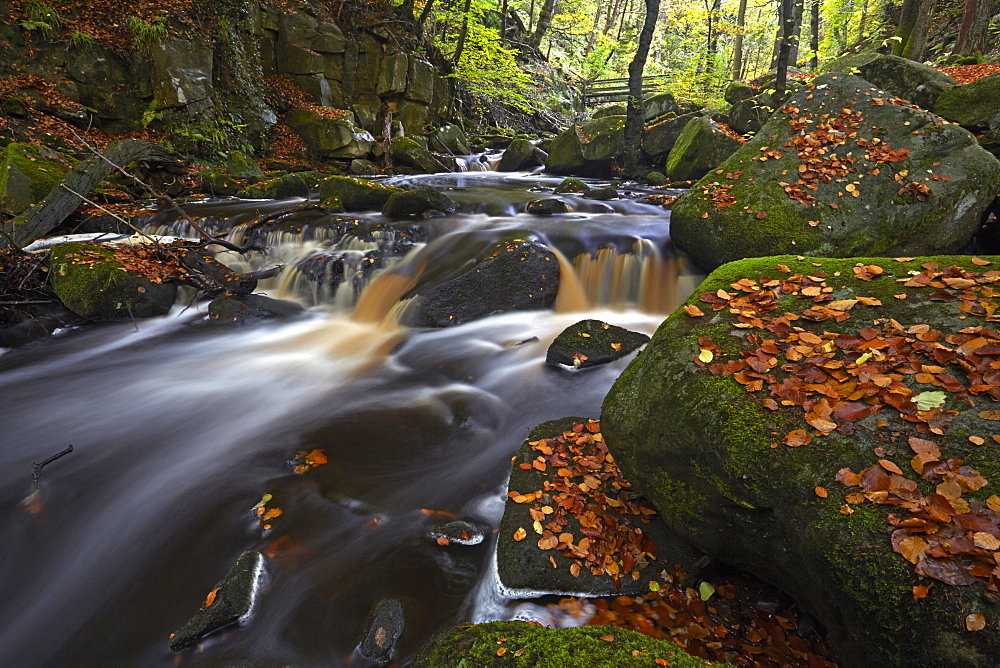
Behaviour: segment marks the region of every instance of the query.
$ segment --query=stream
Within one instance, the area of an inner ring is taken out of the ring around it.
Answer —
[[[4,519],[0,529],[0,655],[9,666],[372,665],[353,655],[373,605],[386,595],[401,598],[408,617],[395,655],[402,661],[436,633],[458,622],[509,618],[517,605],[496,590],[492,535],[502,514],[511,457],[534,425],[570,414],[598,418],[603,397],[631,357],[579,373],[545,366],[546,348],[561,330],[586,317],[650,334],[702,278],[670,247],[668,211],[627,198],[601,202],[560,194],[572,213],[546,217],[523,214],[526,201],[548,196],[561,179],[545,175],[472,172],[389,179],[396,185],[442,187],[461,205],[457,214],[412,222],[422,229],[403,238],[388,232],[331,241],[315,212],[304,212],[268,236],[269,255],[248,260],[219,256],[238,270],[283,264],[287,270],[260,286],[258,292],[303,303],[308,310],[297,318],[232,329],[204,324],[204,307],[182,297],[169,315],[148,320],[88,325],[0,354],[0,498]],[[443,330],[414,330],[399,325],[399,298],[418,276],[448,269],[468,251],[509,235],[530,235],[558,252],[563,271],[554,310],[506,313]],[[266,582],[248,625],[212,636],[176,663],[167,638],[191,617],[240,554],[252,548],[269,554]],[[223,200],[192,205],[191,214],[224,230],[287,203]],[[452,514],[487,526],[487,539],[477,546],[439,545],[426,535],[440,516],[423,510]],[[46,467],[41,477],[41,513],[27,513],[22,503],[32,490],[32,465],[72,444],[75,451]],[[250,510],[267,491],[282,499],[284,517],[263,533]],[[322,448],[329,460],[314,476],[296,476],[287,462],[294,452]],[[190,234],[183,226],[159,216],[147,228],[160,234]],[[326,283],[308,278],[316,267],[343,275]],[[349,215],[376,225],[380,214]]]

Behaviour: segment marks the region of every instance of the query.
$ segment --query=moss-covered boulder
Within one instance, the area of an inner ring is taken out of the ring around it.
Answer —
[[[170,647],[173,651],[178,652],[193,646],[204,636],[233,625],[243,624],[248,620],[259,592],[260,581],[264,573],[264,557],[260,552],[248,551],[242,554],[227,573],[208,594],[200,609],[187,623],[171,636]]]
[[[285,116],[285,123],[303,139],[312,151],[322,158],[361,158],[367,156],[371,149],[374,139],[368,132],[355,126],[351,110],[342,110],[324,107],[316,109],[294,108]]]
[[[654,668],[665,665],[681,668],[707,668],[721,665],[690,656],[671,641],[653,639],[636,632],[609,626],[590,626],[562,629],[553,629],[518,621],[507,621],[459,627],[436,637],[416,655],[413,661],[414,668],[474,667],[563,668],[570,666],[586,666],[590,668]]]
[[[1000,651],[1000,606],[990,605],[998,590],[1000,456],[995,438],[1000,377],[994,368],[1000,333],[993,329],[998,257],[936,256],[906,260],[781,256],[733,262],[714,271],[685,305],[668,318],[608,392],[602,411],[602,430],[611,453],[638,492],[652,500],[671,528],[708,554],[783,588],[826,626],[843,665],[920,666],[993,666]]]
[[[545,171],[556,174],[577,174],[585,176],[605,176],[611,174],[611,162],[620,149],[625,121],[625,116],[608,116],[589,121],[580,126],[572,126],[560,134],[552,143],[545,165]]]
[[[237,193],[239,197],[246,199],[283,199],[295,197],[308,197],[310,193],[310,187],[299,173],[290,173],[258,182],[243,189]]]
[[[928,110],[932,109],[940,95],[951,88],[955,87],[957,82],[951,77],[925,64],[897,56],[873,53],[848,55],[828,61],[822,68],[827,72],[839,72],[856,74],[881,89]]]
[[[550,365],[586,368],[608,363],[626,356],[647,342],[649,338],[646,334],[631,331],[599,320],[587,319],[576,323],[563,330],[554,340],[547,350],[546,363]]]
[[[723,97],[727,103],[734,105],[741,101],[752,97],[758,93],[758,90],[739,81],[731,81],[724,90]]]
[[[261,176],[263,173],[260,167],[254,159],[249,155],[241,151],[236,150],[228,152],[224,165],[225,171],[231,176],[241,178],[245,178]]]
[[[728,113],[730,127],[740,135],[752,135],[759,131],[773,113],[777,105],[774,100],[775,96],[771,93],[763,92],[735,103]]]
[[[393,193],[387,199],[382,208],[382,213],[387,216],[397,218],[420,216],[431,213],[442,214],[452,213],[457,209],[457,203],[446,195],[442,191],[432,187],[425,186],[409,191],[401,191]]]
[[[172,282],[157,282],[136,270],[130,269],[117,257],[116,248],[80,242],[53,245],[49,255],[50,278],[53,289],[66,308],[83,317],[94,320],[123,320],[164,315],[169,311],[176,297],[177,285]]]
[[[392,194],[404,192],[397,187],[384,185],[376,182],[362,179],[338,176],[331,176],[320,181],[318,185],[318,192],[321,199],[324,203],[328,201],[338,201],[345,211],[358,211],[381,210]]]
[[[563,180],[554,190],[555,194],[576,193],[585,193],[592,189],[587,183],[577,178],[570,177]]]
[[[429,173],[448,171],[444,164],[440,161],[425,148],[412,138],[402,136],[392,137],[390,145],[393,160],[397,162],[420,170]]]
[[[455,155],[466,155],[470,153],[467,136],[462,128],[453,124],[446,124],[432,132],[428,137],[430,146],[435,150]]]
[[[72,165],[72,161],[45,147],[12,142],[0,150],[0,212],[11,216],[15,216],[24,212],[33,204],[42,200],[54,186],[58,184]]]
[[[528,139],[514,139],[505,151],[496,167],[496,171],[507,172],[517,171],[538,165],[535,159],[535,147]]]
[[[666,159],[665,172],[670,179],[678,181],[693,180],[698,179],[717,167],[733,154],[741,145],[739,141],[723,131],[717,123],[709,117],[699,115],[688,122],[677,139]]]
[[[647,155],[656,160],[661,160],[670,152],[686,126],[693,119],[699,116],[695,112],[663,120],[648,126],[643,131],[643,148]]]
[[[891,100],[891,96],[853,75],[823,75],[810,86],[791,97],[755,137],[678,199],[672,210],[671,231],[672,240],[706,269],[743,257],[796,253],[841,257],[864,254],[894,256],[956,251],[964,246],[980,224],[982,214],[995,195],[1000,162],[980,147],[970,133],[929,113]]]
[[[405,324],[416,327],[443,327],[457,325],[487,316],[519,310],[529,310],[549,308],[554,304],[559,284],[559,265],[556,256],[545,246],[534,241],[516,239],[492,245],[463,267],[462,272],[450,279],[418,287],[411,296],[415,298],[403,317]]]
[[[662,92],[653,95],[643,101],[643,117],[645,121],[650,121],[664,116],[668,114],[675,114],[679,113],[679,107],[673,95],[668,92]]]
[[[694,552],[659,522],[648,502],[634,493],[607,452],[599,422],[577,417],[568,417],[546,422],[533,429],[512,461],[507,500],[497,539],[498,577],[507,594],[513,597],[532,597],[550,593],[603,595],[647,592],[651,577],[676,563],[688,567],[695,559]]]
[[[250,294],[248,295],[221,295],[210,302],[208,308],[208,321],[224,325],[244,325],[256,321],[290,318],[301,313],[305,310],[299,303],[271,298],[264,295]]]
[[[596,120],[607,116],[626,115],[627,110],[627,106],[623,104],[616,104],[603,107],[595,111],[591,116],[591,120]]]
[[[241,184],[234,179],[225,172],[221,170],[213,168],[209,168],[198,172],[197,177],[200,186],[203,192],[208,195],[222,197],[236,195],[242,188]]]
[[[994,119],[1000,114],[1000,74],[992,74],[967,84],[951,88],[941,94],[933,108],[934,113],[974,131],[986,130]]]
[[[525,212],[532,215],[547,216],[568,213],[569,209],[568,205],[563,201],[557,198],[547,198],[528,201],[525,207]],[[592,190],[588,189],[588,193]]]

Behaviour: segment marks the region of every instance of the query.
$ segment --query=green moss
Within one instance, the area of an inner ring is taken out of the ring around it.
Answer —
[[[491,622],[452,630],[437,637],[417,654],[413,662],[414,668],[485,668],[489,666],[512,666],[520,668],[566,668],[572,666],[585,666],[592,668],[655,667],[657,659],[668,661],[671,666],[684,668],[722,666],[727,664],[712,663],[690,656],[672,642],[653,639],[635,632],[609,626],[589,626],[565,629],[552,629],[520,622]],[[610,641],[601,639],[609,636],[614,637]],[[499,657],[498,650],[505,650]]]
[[[62,156],[46,148],[16,143],[10,143],[0,151],[0,210],[11,215],[16,215],[24,212],[33,204],[42,200],[52,188],[59,184],[67,171],[76,161]]]

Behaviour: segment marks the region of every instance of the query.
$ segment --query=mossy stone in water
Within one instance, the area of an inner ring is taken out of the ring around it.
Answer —
[[[505,172],[517,171],[529,167],[535,166],[534,157],[535,146],[527,139],[514,139],[507,148],[496,167],[496,171]]]
[[[859,420],[852,434],[835,431],[796,448],[781,444],[789,431],[809,427],[799,406],[763,406],[768,391],[750,392],[730,374],[717,375],[695,362],[706,336],[718,347],[713,363],[724,364],[757,346],[746,341],[751,335],[775,338],[775,333],[742,323],[728,308],[713,310],[698,296],[728,291],[741,279],[786,278],[798,274],[822,277],[834,301],[868,297],[879,301],[856,304],[845,321],[812,321],[802,316],[792,324],[818,336],[848,335],[863,340],[860,329],[897,321],[904,329],[926,324],[948,336],[968,327],[993,325],[960,310],[963,300],[940,301],[939,288],[900,285],[932,262],[942,268],[957,265],[968,271],[987,272],[966,256],[921,256],[906,262],[871,257],[835,259],[792,255],[745,260],[724,265],[711,274],[688,301],[706,314],[692,317],[681,308],[669,317],[614,384],[602,407],[602,432],[616,461],[638,491],[653,501],[670,527],[708,554],[782,588],[827,627],[843,665],[924,666],[992,666],[1000,652],[1000,633],[965,631],[965,615],[982,613],[990,630],[1000,625],[1000,608],[986,603],[983,584],[954,586],[917,576],[912,565],[892,548],[889,513],[907,513],[900,506],[845,503],[845,494],[859,490],[842,486],[835,479],[841,467],[859,471],[883,459],[898,463],[905,476],[912,479],[910,436],[938,442],[944,457],[958,457],[989,480],[986,488],[962,495],[969,502],[989,498],[1000,476],[996,446],[989,437],[996,429],[978,414],[997,405],[985,394],[948,398],[942,410],[955,411],[943,435],[922,432],[887,405],[878,413]],[[799,315],[814,303],[810,298],[777,292],[773,317],[790,310]],[[937,389],[901,369],[898,378],[915,392]],[[866,281],[855,278],[857,263],[881,267],[884,273]],[[928,597],[915,601],[913,586],[932,585]],[[924,495],[934,492],[936,481],[916,480]],[[946,364],[943,371],[965,379],[965,372]],[[968,441],[968,435],[984,435],[983,447]],[[777,382],[788,372],[775,367]]]
[[[739,258],[787,253],[847,257],[857,255],[904,256],[956,251],[965,245],[979,226],[982,213],[995,197],[1000,164],[965,130],[925,111],[886,102],[891,96],[856,76],[831,74],[816,78],[813,86],[794,94],[753,138],[677,200],[671,214],[671,239],[700,265],[709,269]],[[828,183],[818,178],[815,190],[799,187],[810,199],[792,199],[781,183],[794,186],[803,163],[796,148],[783,145],[813,131],[825,113],[857,126],[828,147],[828,153],[853,160],[849,166],[855,170]]]
[[[218,169],[211,168],[203,170],[198,173],[197,177],[204,192],[209,195],[222,197],[235,195],[242,187],[236,180],[232,178],[226,173]]]
[[[258,591],[260,581],[264,573],[264,556],[258,551],[247,551],[241,555],[222,580],[215,584],[215,597],[207,598],[199,610],[184,626],[171,636],[170,647],[173,651],[178,652],[192,646],[205,636],[214,632],[233,625],[245,623],[252,612]]]
[[[554,189],[555,194],[576,193],[585,193],[592,189],[587,183],[577,178],[570,177],[565,179]]]
[[[390,144],[393,159],[402,164],[411,166],[428,173],[448,171],[442,163],[425,148],[412,138],[403,136],[392,137]]]
[[[437,636],[417,654],[413,661],[414,668],[480,668],[513,666],[517,668],[566,668],[570,667],[605,668],[655,668],[661,664],[678,668],[707,668],[724,665],[689,656],[672,641],[654,639],[636,632],[611,626],[590,626],[562,629],[553,629],[518,621],[500,621],[457,628]]]
[[[699,179],[722,163],[740,147],[739,141],[722,131],[716,122],[706,116],[698,116],[688,122],[678,137],[666,159],[665,172],[670,179],[681,181]]]
[[[210,302],[208,309],[208,318],[210,322],[229,325],[244,325],[252,321],[286,318],[294,316],[305,310],[300,304],[291,301],[274,299],[263,295],[249,294],[251,295],[224,295],[217,297]]]
[[[606,201],[620,198],[618,191],[615,187],[608,186],[607,187],[591,189],[583,195],[583,198],[601,201]]]
[[[390,217],[411,217],[420,216],[434,212],[445,214],[453,212],[457,207],[457,203],[439,190],[428,186],[424,186],[411,191],[403,191],[392,193],[383,206],[382,213]]]
[[[142,275],[128,269],[114,258],[114,248],[78,242],[53,245],[49,258],[50,276],[53,290],[65,306],[82,317],[94,320],[118,320],[159,316],[168,313],[176,298],[177,286],[174,282],[157,283]]]
[[[291,173],[261,181],[245,188],[238,193],[239,197],[246,199],[283,199],[295,197],[309,197],[310,187],[298,173]]]
[[[404,192],[393,186],[388,186],[367,180],[340,176],[330,176],[320,181],[318,185],[319,195],[324,204],[338,202],[347,211],[373,211],[381,210],[392,194]]]
[[[526,204],[526,213],[534,215],[545,216],[567,213],[569,209],[565,202],[557,198],[545,198],[531,201]]]
[[[546,356],[546,363],[550,365],[562,365],[581,368],[586,368],[608,363],[627,355],[649,341],[649,336],[598,320],[590,319],[575,323],[561,332],[549,347]]]

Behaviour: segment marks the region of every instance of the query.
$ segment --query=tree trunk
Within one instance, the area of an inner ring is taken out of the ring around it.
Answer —
[[[714,67],[714,61],[717,50],[718,38],[715,19],[721,7],[721,0],[712,0],[711,5],[705,0],[707,12],[707,26],[708,30],[706,48],[706,54],[704,68],[707,84]]]
[[[500,12],[501,12],[499,34],[502,47],[506,42],[507,25],[508,15],[508,0],[502,0]]]
[[[809,65],[811,71],[816,71],[818,67],[819,36],[821,0],[813,0],[811,8],[810,52],[811,50]]]
[[[468,32],[469,13],[471,6],[471,0],[465,0],[463,11],[462,23],[457,42],[456,48],[453,59],[454,67],[458,66],[463,52]]]
[[[804,0],[795,0],[788,4],[787,17],[784,8],[786,3],[781,1],[779,5],[779,16],[778,35],[773,47],[771,69],[776,69],[782,42],[781,37],[785,23],[790,21],[790,36],[789,46],[790,50],[787,60],[788,64],[794,66],[797,56],[799,35],[801,31],[801,23]]]
[[[920,60],[926,43],[927,35],[937,0],[903,0],[899,24],[895,35],[898,39],[893,48],[892,54],[914,60]]]
[[[738,81],[742,79],[743,61],[743,31],[745,27],[745,18],[747,6],[747,0],[740,0],[736,23],[736,30],[733,48],[732,75],[733,80]]]
[[[779,26],[779,36],[777,46],[778,53],[775,64],[776,76],[774,85],[775,91],[775,99],[781,99],[784,95],[787,85],[787,72],[794,31],[794,0],[781,0],[781,13],[784,19]]]
[[[537,25],[535,31],[531,35],[529,39],[529,45],[536,49],[540,49],[541,42],[549,28],[551,24],[551,20],[554,13],[556,0],[544,0],[544,1],[539,13]]]
[[[642,78],[659,11],[660,0],[645,0],[645,16],[636,51],[628,67],[629,77],[629,96],[622,144],[617,160],[620,171],[627,176],[634,176],[640,170],[642,147],[642,133],[644,121],[642,102]]]
[[[988,28],[992,14],[992,0],[965,0],[958,38],[953,52],[963,56],[968,56],[984,52]]]
[[[56,185],[36,207],[6,223],[2,229],[17,246],[23,247],[40,238],[59,225],[84,202],[79,196],[85,196],[117,167],[124,167],[130,162],[143,161],[168,165],[178,165],[177,157],[160,146],[144,140],[126,139],[112,142],[103,153],[104,157],[96,156],[79,163],[65,175],[61,183]],[[5,237],[0,243],[6,245],[9,241]]]
[[[793,31],[793,38],[790,49],[789,60],[789,65],[793,67],[797,65],[799,58],[799,46],[801,42],[802,27],[804,11],[804,0],[794,0],[793,7],[793,18],[794,22]]]
[[[434,4],[434,0],[427,0],[417,19],[415,30],[415,34],[418,41],[422,41],[424,27],[429,16],[431,8]]]

